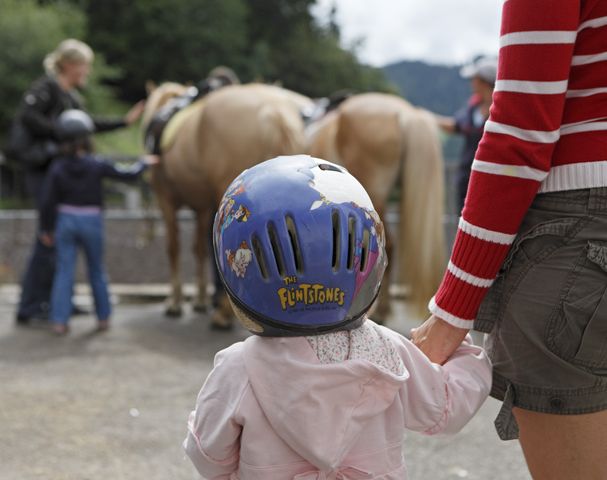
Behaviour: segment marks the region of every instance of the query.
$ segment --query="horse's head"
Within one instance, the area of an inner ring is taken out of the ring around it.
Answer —
[[[146,131],[149,124],[155,113],[172,98],[184,94],[189,87],[187,86],[172,82],[166,82],[156,86],[151,82],[147,82],[146,87],[148,95],[142,119],[142,127],[143,131]]]

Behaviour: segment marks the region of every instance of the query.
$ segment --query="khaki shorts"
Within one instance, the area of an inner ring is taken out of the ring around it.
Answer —
[[[496,279],[482,305],[475,323],[475,329],[489,334],[485,343],[494,367],[492,396],[504,401],[495,423],[501,439],[518,438],[518,427],[512,413],[512,406],[534,411],[557,414],[578,414],[596,412],[607,408],[607,188],[590,189],[541,194],[536,197],[524,220],[518,235]]]

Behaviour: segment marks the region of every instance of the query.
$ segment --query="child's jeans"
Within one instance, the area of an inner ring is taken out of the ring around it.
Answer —
[[[101,320],[108,320],[111,312],[106,276],[103,266],[103,221],[100,211],[83,213],[68,213],[59,210],[55,232],[56,252],[56,269],[51,298],[51,319],[54,323],[67,324],[72,308],[71,300],[73,289],[78,247],[81,247],[84,251],[87,263],[89,279],[94,299],[97,318]]]

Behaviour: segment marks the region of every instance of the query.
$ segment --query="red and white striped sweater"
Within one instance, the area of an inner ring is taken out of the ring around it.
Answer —
[[[537,193],[607,186],[607,0],[507,0],[503,7],[498,73],[490,115],[473,163],[470,184],[449,265],[438,291],[428,306],[433,313],[456,327],[470,328],[482,301],[506,256],[525,214]]]

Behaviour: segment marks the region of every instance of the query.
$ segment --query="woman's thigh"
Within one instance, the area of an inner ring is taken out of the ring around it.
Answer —
[[[569,480],[573,479],[600,480],[607,478],[607,425],[607,411],[577,415],[558,415],[541,413],[515,408],[514,412],[520,431],[520,441],[529,470],[535,480]]]

